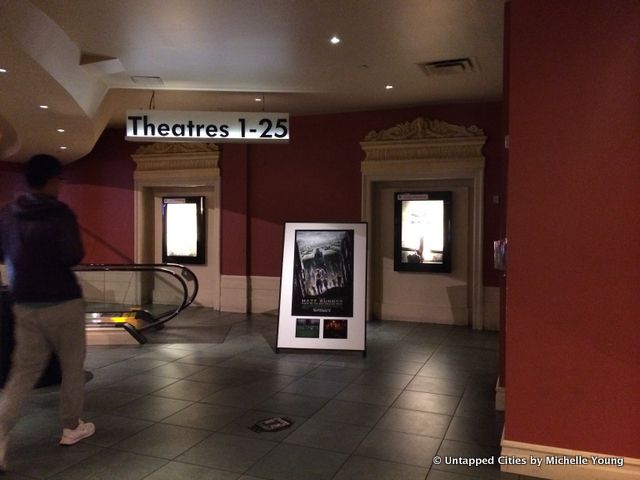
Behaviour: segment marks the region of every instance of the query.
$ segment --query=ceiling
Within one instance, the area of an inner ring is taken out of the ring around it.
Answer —
[[[152,92],[157,110],[250,111],[284,112],[298,115],[386,109],[435,103],[493,100],[501,98],[502,71],[503,0],[35,0],[0,0],[0,68],[7,70],[0,74],[0,160],[22,162],[35,153],[48,152],[68,163],[89,153],[106,126],[124,126],[126,109],[150,109]],[[473,67],[461,73],[427,75],[421,63],[470,57]],[[342,40],[335,45],[329,41],[334,35]]]

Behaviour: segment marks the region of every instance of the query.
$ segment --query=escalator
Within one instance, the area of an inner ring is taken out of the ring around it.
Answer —
[[[84,298],[87,304],[86,315],[87,340],[89,344],[98,345],[125,344],[143,344],[147,342],[144,332],[153,329],[158,330],[164,327],[165,323],[174,318],[194,301],[198,292],[198,279],[190,269],[178,264],[86,264],[73,268],[82,288]]]

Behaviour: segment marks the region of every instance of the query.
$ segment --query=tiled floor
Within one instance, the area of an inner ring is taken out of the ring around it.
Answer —
[[[11,439],[7,479],[212,480],[370,480],[383,479],[422,480],[517,479],[516,475],[502,474],[494,467],[474,468],[431,464],[434,456],[488,456],[498,454],[504,415],[494,411],[498,334],[457,327],[397,322],[375,322],[368,324],[366,359],[357,353],[308,351],[274,352],[276,320],[273,316],[227,314],[194,308],[150,336],[148,345],[131,347],[90,347],[86,365],[96,376],[87,386],[86,418],[96,423],[97,435],[72,447],[58,447],[57,390],[52,387],[35,391]],[[256,433],[249,428],[258,420],[279,415],[295,420],[290,428],[273,433]],[[223,343],[193,343],[208,323],[216,328]]]

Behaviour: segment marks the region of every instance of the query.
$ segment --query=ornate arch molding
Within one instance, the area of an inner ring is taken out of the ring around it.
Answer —
[[[413,121],[403,123],[385,130],[370,132],[361,143],[366,158],[361,162],[362,192],[361,217],[371,225],[376,221],[373,210],[375,185],[385,182],[425,180],[463,180],[470,181],[471,223],[470,289],[472,325],[474,329],[483,329],[482,241],[484,172],[485,159],[481,152],[486,140],[483,130],[475,126],[466,127],[447,123],[443,121],[418,118]],[[371,312],[373,299],[369,296],[369,312]],[[373,271],[370,257],[368,272]],[[368,281],[371,288],[371,273]]]
[[[180,142],[158,142],[140,146],[132,156],[136,166],[134,173],[135,196],[134,200],[135,216],[135,261],[141,263],[153,263],[153,253],[150,247],[153,243],[154,196],[159,191],[173,188],[180,189],[195,187],[199,191],[209,192],[208,209],[212,210],[212,214],[207,221],[208,226],[207,243],[211,241],[207,255],[207,275],[212,282],[213,307],[220,308],[220,240],[219,236],[220,226],[220,173],[219,164],[220,154],[218,146],[212,143]]]

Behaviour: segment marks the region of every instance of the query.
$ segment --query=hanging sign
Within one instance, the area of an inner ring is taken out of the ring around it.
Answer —
[[[223,143],[221,142],[251,143],[287,143],[289,139],[289,115],[285,113],[251,112],[220,112],[186,111],[131,110],[127,112],[127,129],[126,140],[131,141],[181,142],[190,141]]]

